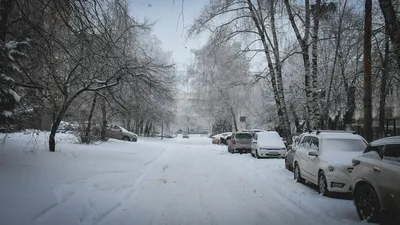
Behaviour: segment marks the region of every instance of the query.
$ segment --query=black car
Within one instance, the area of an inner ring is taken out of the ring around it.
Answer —
[[[187,133],[183,133],[183,136],[181,137],[189,139],[189,134]]]

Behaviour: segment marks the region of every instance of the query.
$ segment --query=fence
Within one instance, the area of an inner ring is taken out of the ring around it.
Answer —
[[[377,139],[384,136],[395,136],[400,135],[400,117],[395,117],[397,118],[391,118],[385,119],[384,128],[382,132],[379,128],[379,121],[378,119],[374,119],[372,124],[373,128],[373,139]],[[358,133],[363,136],[365,136],[364,124],[363,119],[359,119],[353,123],[353,129]]]

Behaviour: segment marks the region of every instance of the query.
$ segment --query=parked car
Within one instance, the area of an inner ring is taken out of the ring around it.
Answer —
[[[305,133],[298,147],[294,156],[294,179],[298,182],[304,183],[306,180],[318,186],[319,193],[325,196],[330,194],[330,192],[340,192],[344,193],[351,192],[350,174],[353,169],[351,162],[353,158],[362,154],[367,144],[363,137],[352,132],[338,131],[317,131],[315,132]]]
[[[377,223],[383,220],[397,220],[387,224],[400,224],[400,136],[394,136],[381,139],[371,142],[367,147],[362,155],[352,160],[354,168],[351,174],[351,178],[353,190],[354,203],[357,209],[357,212],[361,220],[366,220]],[[395,217],[393,218],[386,218],[388,217]]]
[[[231,132],[225,132],[227,133],[223,133],[212,136],[212,144],[221,144],[221,137],[225,137],[231,134]]]
[[[175,138],[176,136],[174,134],[168,133],[166,133],[162,136],[165,138]]]
[[[138,138],[137,134],[131,132],[120,126],[116,125],[116,126],[109,127],[107,130],[107,135],[109,138],[113,138],[127,141],[131,141],[136,142]]]
[[[250,153],[251,151],[251,146],[253,137],[251,133],[245,132],[238,132],[232,134],[228,143],[228,152],[232,153],[236,153],[237,152],[241,154],[244,153]]]
[[[291,146],[289,144],[288,149],[288,151],[285,156],[285,168],[290,171],[293,171],[294,167],[293,168],[294,157],[296,150],[301,140],[304,135],[298,135],[294,140]]]
[[[181,137],[189,139],[189,134],[187,133],[183,133],[183,136]]]
[[[287,151],[282,139],[277,132],[273,131],[262,131],[264,132],[259,132],[255,133],[253,139],[251,147],[251,154],[252,156],[257,158],[266,157],[277,157],[284,158]]]
[[[220,144],[223,144],[228,145],[228,142],[227,141],[230,136],[231,138],[232,132],[226,132],[228,133],[223,133],[220,137]]]

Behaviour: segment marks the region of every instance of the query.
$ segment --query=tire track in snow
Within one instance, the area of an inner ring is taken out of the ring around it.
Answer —
[[[138,178],[136,180],[130,189],[125,194],[122,199],[109,210],[101,214],[98,219],[97,219],[91,224],[95,225],[99,224],[114,213],[114,212],[126,203],[130,198],[133,194],[137,188],[137,187],[144,179],[146,175],[146,168],[151,165],[150,164],[154,163],[162,158],[162,157],[167,150],[167,148],[165,148],[159,156],[150,161],[140,168],[141,170],[141,176]]]
[[[34,216],[31,220],[38,222],[44,222],[53,216],[54,216],[65,207],[72,202],[79,204],[80,202],[80,198],[88,198],[83,204],[77,205],[84,208],[89,208],[90,213],[88,213],[79,219],[81,224],[97,224],[99,223],[111,214],[128,200],[134,192],[136,187],[144,178],[146,167],[158,160],[159,160],[167,149],[165,147],[161,153],[139,167],[133,170],[115,171],[100,173],[98,173],[82,179],[78,179],[66,182],[61,182],[55,185],[52,192],[57,198],[56,202],[52,204]],[[115,191],[123,189],[124,190],[129,189],[114,206],[102,213],[95,207],[95,203],[92,201],[91,196],[86,196],[85,193],[91,194],[93,190],[96,191]],[[136,173],[140,172],[139,176],[132,185],[124,185],[121,187],[117,187],[98,189],[98,182],[112,178],[116,175],[128,176]],[[72,204],[74,208],[77,204]]]

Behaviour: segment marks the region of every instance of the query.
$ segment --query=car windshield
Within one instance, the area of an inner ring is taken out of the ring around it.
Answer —
[[[323,139],[322,142],[323,148],[328,150],[331,151],[339,151],[358,152],[363,152],[365,149],[367,145],[366,144],[363,140],[359,139]]]
[[[252,139],[252,134],[250,133],[238,133],[235,135],[235,139]]]
[[[120,126],[116,126],[123,132],[130,132],[124,128]]]

